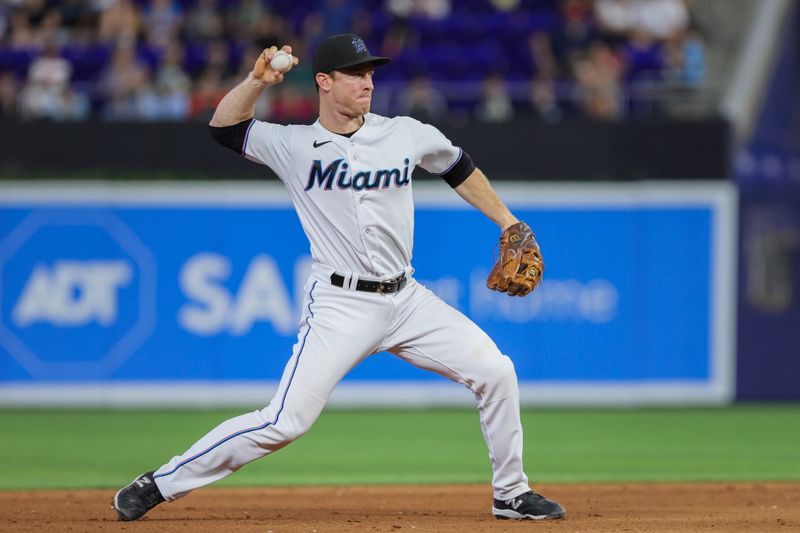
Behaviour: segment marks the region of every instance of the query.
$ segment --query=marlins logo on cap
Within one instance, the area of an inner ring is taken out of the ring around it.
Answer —
[[[356,53],[363,53],[367,52],[367,48],[364,42],[361,38],[356,36],[352,39],[352,43]]]

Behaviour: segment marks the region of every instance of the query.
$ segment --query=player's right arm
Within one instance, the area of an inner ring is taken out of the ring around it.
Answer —
[[[226,94],[217,107],[209,125],[217,128],[233,126],[249,120],[253,118],[256,100],[265,88],[282,82],[285,73],[271,69],[270,63],[278,48],[272,45],[261,53],[255,63],[254,67],[245,80]],[[283,46],[282,50],[288,53],[292,50],[290,46]],[[298,64],[298,59],[293,57],[293,66]]]
[[[256,61],[254,67],[245,80],[226,94],[220,102],[209,125],[211,136],[221,145],[248,159],[269,166],[282,180],[289,173],[290,153],[290,132],[288,127],[253,119],[256,100],[264,89],[283,81],[284,73],[270,68],[270,62],[278,49],[274,46],[264,50]],[[282,50],[291,54],[291,47],[285,45]],[[293,58],[292,67],[298,63],[298,58]]]

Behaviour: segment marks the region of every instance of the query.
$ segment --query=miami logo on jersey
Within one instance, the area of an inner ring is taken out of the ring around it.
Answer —
[[[400,168],[384,169],[373,171],[360,171],[351,177],[348,171],[348,164],[341,158],[329,163],[323,171],[321,160],[314,160],[310,168],[308,181],[304,190],[309,191],[315,184],[325,190],[331,190],[334,182],[340,190],[352,189],[357,191],[364,190],[386,189],[393,184],[398,188],[406,186],[410,183],[409,168],[409,158],[404,159],[404,166],[402,172]]]

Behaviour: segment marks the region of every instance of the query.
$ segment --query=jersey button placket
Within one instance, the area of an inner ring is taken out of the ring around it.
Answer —
[[[351,175],[354,176],[359,170],[357,164],[352,163],[358,161],[358,155],[354,151],[355,142],[352,139],[348,141],[347,154]],[[368,256],[374,270],[377,259],[367,239],[364,242]],[[358,197],[358,204],[362,206],[365,202],[366,198],[365,192],[353,190],[353,191]],[[371,235],[374,232],[370,225],[363,225],[363,233],[367,236]],[[377,275],[377,272],[373,271],[373,275]]]

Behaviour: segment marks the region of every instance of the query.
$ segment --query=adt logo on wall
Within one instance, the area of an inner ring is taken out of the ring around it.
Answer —
[[[108,377],[151,335],[155,321],[155,264],[149,251],[135,234],[110,211],[98,209],[79,210],[38,210],[32,212],[0,242],[0,285],[2,289],[0,312],[0,346],[35,379],[95,379]]]

